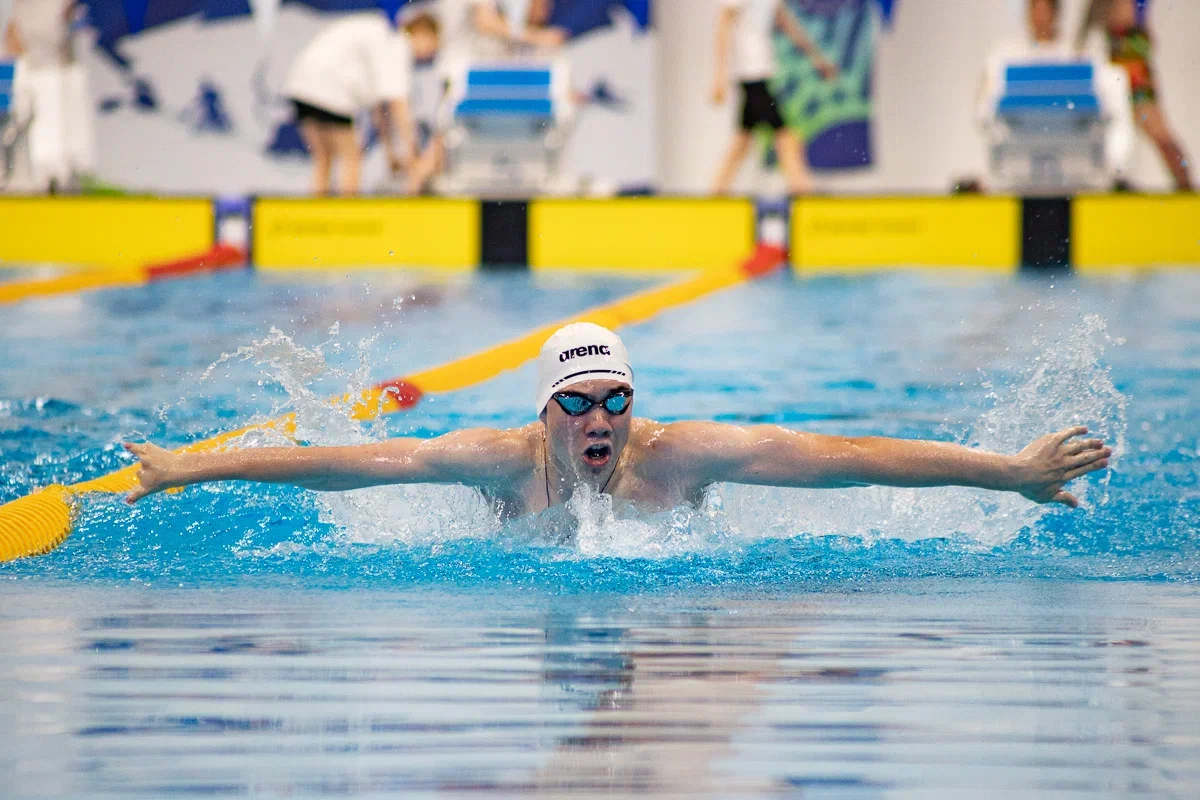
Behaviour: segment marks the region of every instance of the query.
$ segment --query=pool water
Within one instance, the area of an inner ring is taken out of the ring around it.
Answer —
[[[70,539],[54,553],[0,567],[0,781],[15,797],[244,794],[301,796],[568,795],[883,797],[1195,796],[1200,793],[1200,562],[1196,468],[1200,385],[1200,274],[1168,273],[1120,279],[890,275],[801,281],[778,275],[720,292],[621,331],[639,372],[639,416],[781,424],[817,432],[938,438],[1014,452],[1041,434],[1082,421],[1118,448],[1110,473],[1077,482],[1081,510],[1034,506],[1021,498],[959,489],[810,491],[719,486],[703,507],[642,518],[614,512],[602,499],[502,526],[471,491],[453,487],[389,487],[333,496],[228,483],[150,499],[131,509],[112,498],[88,498]],[[329,277],[237,273],[0,306],[0,502],[51,482],[72,483],[128,464],[119,442],[138,437],[173,446],[293,409],[303,438],[318,445],[529,422],[534,372],[530,366],[362,427],[322,399],[445,362],[666,279],[514,274],[357,273]]]

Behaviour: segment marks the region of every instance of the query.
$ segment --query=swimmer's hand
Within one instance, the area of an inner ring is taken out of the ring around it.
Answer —
[[[187,481],[183,479],[182,460],[187,457],[149,443],[141,444],[125,443],[124,448],[140,460],[140,468],[137,474],[138,484],[124,499],[130,505],[151,494],[186,485]]]
[[[1089,431],[1086,427],[1076,426],[1039,438],[1014,457],[1016,481],[1015,491],[1037,503],[1059,503],[1075,509],[1080,505],[1078,499],[1062,489],[1065,484],[1086,474],[1107,468],[1113,451],[1098,439],[1077,439]]]

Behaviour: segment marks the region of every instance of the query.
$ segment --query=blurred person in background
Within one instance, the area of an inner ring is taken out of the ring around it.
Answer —
[[[986,129],[994,124],[996,104],[1004,92],[1005,72],[1009,64],[1092,61],[1097,97],[1108,122],[1105,139],[1106,161],[1121,184],[1131,151],[1135,132],[1130,100],[1129,82],[1123,71],[1098,59],[1088,59],[1078,53],[1061,35],[1061,0],[1027,0],[1026,33],[1020,38],[1002,43],[989,54],[980,90],[977,115],[980,125]]]
[[[27,146],[31,186],[40,191],[58,191],[72,186],[94,168],[94,147],[86,73],[76,58],[72,38],[73,19],[81,7],[73,0],[14,0],[3,38],[3,50],[7,56],[16,60],[17,70],[14,89],[14,104],[22,115],[28,118]]]
[[[753,144],[752,131],[762,124],[773,130],[776,152],[790,192],[803,195],[811,189],[802,142],[799,136],[787,127],[778,109],[777,99],[771,91],[768,82],[776,72],[772,34],[777,26],[811,59],[821,75],[827,80],[837,76],[838,69],[813,43],[803,25],[786,6],[786,0],[721,0],[721,10],[718,18],[715,51],[716,66],[711,98],[716,106],[725,105],[732,77],[741,87],[741,107],[739,126],[720,166],[712,190],[719,195],[727,193]]]
[[[531,24],[510,25],[510,9],[496,0],[437,0],[436,7],[442,30],[442,47],[437,67],[444,89],[444,102],[448,102],[450,84],[454,77],[466,71],[472,63],[505,60],[522,46],[536,47],[555,46],[555,42],[561,43],[552,30],[541,24],[533,24],[533,8],[527,9],[528,17],[524,14],[517,15],[522,23],[528,20]],[[453,113],[444,107],[439,113],[439,128],[409,175],[408,190],[414,194],[424,193],[432,180],[446,168],[444,129]],[[512,0],[515,8],[539,2],[537,0]],[[547,9],[545,19],[550,16]]]
[[[313,192],[318,195],[329,195],[334,164],[338,165],[340,195],[356,195],[360,187],[362,150],[354,119],[363,109],[371,109],[393,175],[412,169],[417,160],[415,127],[408,108],[413,62],[432,60],[439,47],[439,24],[429,14],[419,14],[408,21],[403,28],[396,28],[394,21],[379,13],[361,13],[344,16],[323,29],[303,50],[292,65],[283,92],[292,100],[301,134],[313,160]]]
[[[1107,40],[1108,54],[1113,63],[1127,72],[1131,86],[1134,116],[1138,126],[1153,141],[1172,176],[1177,190],[1192,191],[1192,185],[1186,155],[1169,126],[1160,105],[1152,64],[1153,42],[1146,17],[1145,5],[1134,0],[1092,0],[1076,40],[1076,48],[1082,52],[1092,32],[1101,31]]]

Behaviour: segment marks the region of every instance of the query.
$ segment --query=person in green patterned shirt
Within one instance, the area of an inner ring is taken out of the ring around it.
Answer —
[[[1077,39],[1077,47],[1082,50],[1089,35],[1095,30],[1101,30],[1106,35],[1111,61],[1129,74],[1134,106],[1134,115],[1139,127],[1154,142],[1173,178],[1178,191],[1192,191],[1192,185],[1186,154],[1168,124],[1159,102],[1152,64],[1152,40],[1145,14],[1145,6],[1135,0],[1092,0]]]

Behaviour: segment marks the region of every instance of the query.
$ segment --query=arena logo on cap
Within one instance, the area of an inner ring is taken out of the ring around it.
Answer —
[[[610,348],[605,345],[588,345],[569,349],[560,353],[559,358],[560,362],[565,362],[578,357],[583,357],[595,355],[602,355],[607,356],[611,355]]]

